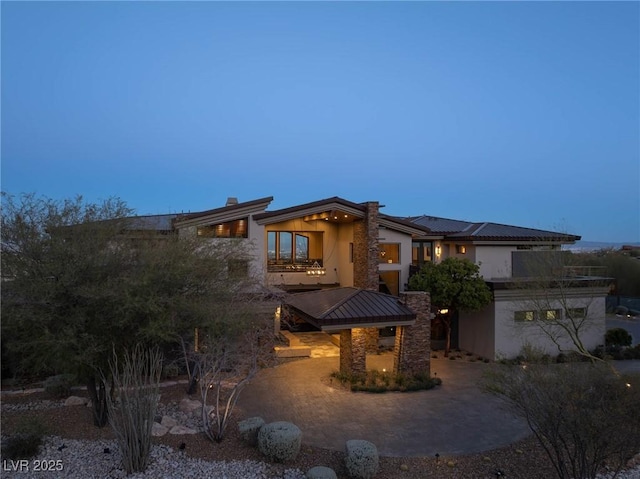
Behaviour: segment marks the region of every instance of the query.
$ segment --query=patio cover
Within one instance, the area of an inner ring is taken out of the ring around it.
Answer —
[[[391,326],[414,325],[416,314],[401,303],[397,297],[377,292],[350,287],[335,288],[299,293],[290,295],[284,303],[290,310],[302,319],[324,331],[331,331],[355,328],[363,328],[370,327],[381,328]]]

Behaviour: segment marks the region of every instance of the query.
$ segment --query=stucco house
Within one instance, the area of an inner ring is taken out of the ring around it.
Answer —
[[[558,354],[558,346],[537,326],[540,319],[578,322],[582,325],[582,340],[587,348],[592,349],[603,343],[605,328],[605,300],[609,285],[605,279],[580,275],[576,269],[563,270],[559,258],[563,245],[570,245],[581,238],[575,235],[490,223],[476,223],[428,216],[398,217],[383,214],[379,202],[356,203],[336,197],[271,211],[267,209],[274,198],[267,197],[245,202],[230,197],[225,206],[201,212],[137,218],[150,229],[170,230],[184,237],[197,237],[209,242],[237,238],[250,244],[252,255],[246,265],[247,271],[259,277],[265,286],[297,294],[289,306],[298,316],[320,330],[340,332],[346,323],[335,320],[338,311],[333,310],[333,328],[328,321],[329,307],[319,312],[317,304],[334,297],[334,307],[342,301],[351,301],[356,309],[355,291],[364,290],[382,293],[368,298],[374,311],[363,315],[359,325],[365,329],[379,329],[392,325],[407,326],[415,323],[401,310],[386,312],[384,296],[406,297],[408,279],[425,261],[439,262],[448,257],[466,258],[479,265],[481,274],[492,290],[493,302],[481,312],[459,315],[455,320],[454,340],[460,348],[490,359],[515,356],[527,345],[533,345],[551,354]],[[434,345],[438,345],[437,311],[431,311],[434,327],[430,334]],[[557,330],[559,344],[572,350],[571,345]],[[531,268],[546,265],[544,274]],[[556,281],[561,277],[568,281]]]

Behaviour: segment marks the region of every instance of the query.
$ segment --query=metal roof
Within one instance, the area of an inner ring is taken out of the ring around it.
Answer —
[[[502,241],[515,240],[519,241],[574,242],[580,239],[580,236],[543,230],[486,222],[478,223],[428,216],[407,218],[414,223],[429,228],[432,233],[438,233],[446,235],[446,239],[451,239],[477,241]]]
[[[397,297],[377,292],[350,287],[336,288],[293,294],[284,303],[293,311],[301,316],[306,321],[323,330],[336,330],[357,327],[382,327],[414,324],[416,314],[400,302]]]
[[[151,215],[130,217],[126,219],[126,226],[128,230],[136,230],[141,231],[145,230],[164,231],[171,231],[173,227],[172,221],[179,215],[175,214],[163,214],[161,215]]]

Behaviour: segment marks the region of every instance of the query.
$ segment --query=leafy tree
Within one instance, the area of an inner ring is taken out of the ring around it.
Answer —
[[[110,199],[98,204],[85,203],[81,197],[61,202],[28,194],[16,198],[3,193],[2,218],[2,326],[3,348],[18,375],[42,375],[73,372],[86,381],[94,409],[94,424],[104,426],[107,422],[106,394],[108,390],[109,360],[114,350],[117,356],[139,344],[149,346],[172,342],[189,337],[196,328],[222,316],[249,282],[250,278],[229,278],[228,262],[246,258],[245,245],[235,240],[211,243],[179,238],[174,234],[158,235],[145,233],[129,208],[120,199]]]
[[[448,310],[443,319],[446,330],[446,337],[445,356],[449,356],[451,337],[451,318],[454,311],[461,312],[478,311],[491,302],[491,291],[480,275],[478,266],[469,260],[450,257],[439,263],[426,263],[419,272],[409,279],[409,289],[416,291],[426,291],[430,293],[432,308],[439,310]]]
[[[517,309],[527,311],[528,318],[513,323],[515,330],[519,335],[523,334],[520,328],[528,328],[530,324],[536,324],[538,332],[552,342],[560,353],[574,352],[594,363],[603,360],[589,351],[593,346],[594,336],[602,344],[600,333],[604,331],[604,310],[600,301],[610,289],[612,280],[602,276],[601,272],[584,270],[584,264],[575,264],[576,257],[569,252],[530,251],[525,263],[527,275],[513,279],[509,287],[514,290],[514,294],[518,299]]]

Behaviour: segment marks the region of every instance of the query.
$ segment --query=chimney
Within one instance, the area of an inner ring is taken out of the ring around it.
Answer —
[[[225,206],[230,206],[239,204],[238,203],[238,198],[236,197],[228,197],[226,202]]]

